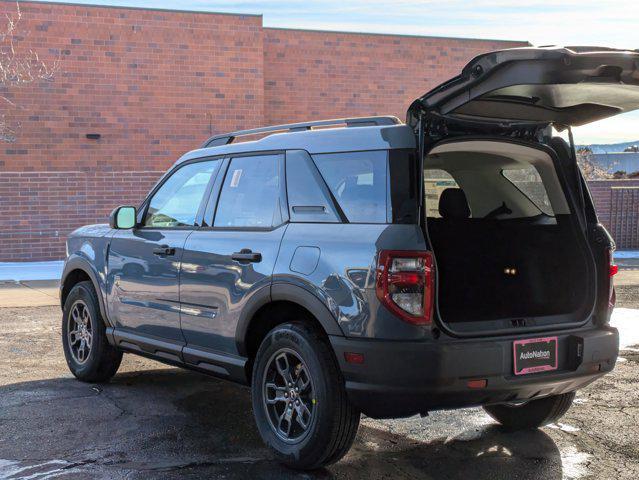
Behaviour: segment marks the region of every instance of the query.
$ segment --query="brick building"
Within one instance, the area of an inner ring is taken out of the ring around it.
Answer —
[[[458,72],[475,55],[491,50],[524,45],[520,42],[328,32],[263,28],[261,16],[57,4],[21,1],[22,20],[16,44],[19,49],[38,51],[46,62],[60,61],[56,79],[3,93],[19,107],[6,110],[7,120],[20,125],[15,143],[0,143],[0,261],[51,260],[64,257],[64,236],[80,225],[104,221],[112,208],[120,204],[137,204],[163,171],[186,151],[195,148],[212,133],[272,124],[345,116],[393,114],[402,118],[410,101]],[[0,0],[0,13],[15,11],[15,1]],[[91,134],[101,135],[97,140],[86,137]]]

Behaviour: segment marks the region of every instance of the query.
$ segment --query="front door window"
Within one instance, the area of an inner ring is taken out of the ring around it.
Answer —
[[[194,226],[197,213],[203,196],[209,182],[219,166],[219,160],[211,160],[186,165],[180,168],[168,178],[151,198],[144,222],[145,227],[175,227]]]

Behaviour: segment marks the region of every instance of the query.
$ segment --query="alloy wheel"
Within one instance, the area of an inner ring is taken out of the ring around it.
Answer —
[[[81,300],[77,300],[72,306],[68,320],[67,329],[67,335],[69,350],[74,360],[79,364],[84,364],[89,357],[92,345],[93,335],[93,327],[90,312],[85,302]]]
[[[263,378],[263,403],[271,427],[278,437],[287,443],[297,443],[303,439],[309,431],[314,418],[315,403],[314,386],[307,367],[301,357],[291,349],[283,348],[274,353],[269,360]]]

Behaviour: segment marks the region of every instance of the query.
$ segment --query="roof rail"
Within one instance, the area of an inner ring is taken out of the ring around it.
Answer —
[[[287,124],[264,127],[248,130],[243,130],[217,135],[210,138],[203,144],[201,148],[213,147],[226,145],[234,142],[237,137],[273,132],[292,132],[312,130],[315,127],[320,127],[344,124],[348,127],[379,126],[388,125],[396,125],[402,123],[397,117],[391,116],[375,116],[373,117],[346,118]]]

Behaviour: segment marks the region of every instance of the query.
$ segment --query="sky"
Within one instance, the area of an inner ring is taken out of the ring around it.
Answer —
[[[511,0],[476,0],[472,1],[452,0],[311,0],[298,1],[288,0],[190,0],[182,1],[160,0],[76,0],[72,3],[115,5],[220,12],[262,14],[264,26],[363,32],[514,40],[528,41],[534,45],[593,45],[639,50],[639,0],[530,0],[518,5]],[[576,143],[608,143],[639,140],[639,113],[630,113],[575,129]]]

